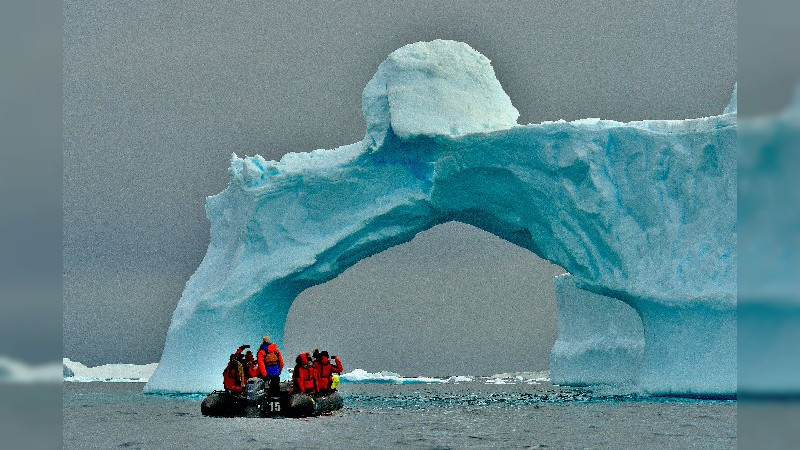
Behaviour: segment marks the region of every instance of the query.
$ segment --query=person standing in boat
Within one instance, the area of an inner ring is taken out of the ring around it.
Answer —
[[[327,351],[315,352],[314,370],[317,377],[317,393],[325,395],[333,392],[332,383],[334,374],[343,373],[343,367],[337,355],[333,356],[334,364],[331,364],[331,360]]]
[[[278,396],[280,389],[280,375],[284,366],[284,362],[281,353],[275,344],[271,342],[269,336],[264,336],[257,355],[258,369],[258,375],[267,383],[269,396]]]

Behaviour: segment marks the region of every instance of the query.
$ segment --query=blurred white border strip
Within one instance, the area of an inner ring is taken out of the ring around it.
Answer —
[[[62,375],[58,372],[61,365],[58,361],[36,365],[31,365],[2,356],[0,356],[0,383],[32,384],[37,383],[58,383],[62,382]]]

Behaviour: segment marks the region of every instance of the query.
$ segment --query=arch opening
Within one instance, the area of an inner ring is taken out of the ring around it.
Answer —
[[[348,370],[360,368],[370,371],[386,370],[410,376],[490,375],[501,372],[547,370],[551,351],[557,332],[557,319],[553,277],[564,272],[563,268],[543,260],[530,251],[473,226],[458,222],[448,222],[423,231],[408,242],[363,259],[332,280],[304,290],[295,300],[287,319],[284,342],[287,353],[291,355],[320,346],[341,355]]]

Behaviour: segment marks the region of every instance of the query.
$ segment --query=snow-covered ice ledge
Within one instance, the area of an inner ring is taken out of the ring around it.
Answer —
[[[641,317],[645,338],[638,389],[659,393],[721,394],[735,392],[735,337],[728,325],[736,300],[736,114],[733,105],[720,116],[677,121],[645,121],[625,123],[595,119],[519,126],[518,113],[497,80],[489,60],[465,44],[448,41],[409,44],[388,56],[364,90],[362,101],[367,130],[363,141],[331,150],[287,154],[278,163],[257,156],[231,159],[229,187],[206,201],[212,239],[203,262],[189,281],[173,316],[161,362],[145,389],[192,392],[216,389],[232,344],[270,335],[281,344],[286,317],[293,300],[306,288],[329,281],[363,258],[412,239],[417,233],[451,220],[471,224],[529,250],[567,269],[578,289],[617,298],[633,306]]]
[[[69,382],[147,382],[157,368],[157,363],[141,365],[133,364],[108,364],[92,367],[88,367],[80,362],[74,361],[68,358],[63,358],[63,373],[64,381]]]

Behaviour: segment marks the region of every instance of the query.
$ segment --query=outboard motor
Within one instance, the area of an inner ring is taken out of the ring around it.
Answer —
[[[245,408],[245,416],[250,418],[259,417],[263,415],[261,411],[261,404],[262,400],[266,395],[266,390],[264,381],[262,379],[254,377],[255,378],[249,378],[245,389],[245,393],[247,398],[247,405]]]
[[[248,400],[252,402],[257,402],[261,400],[266,394],[266,386],[264,380],[260,378],[255,377],[248,379],[246,390],[246,395]]]

